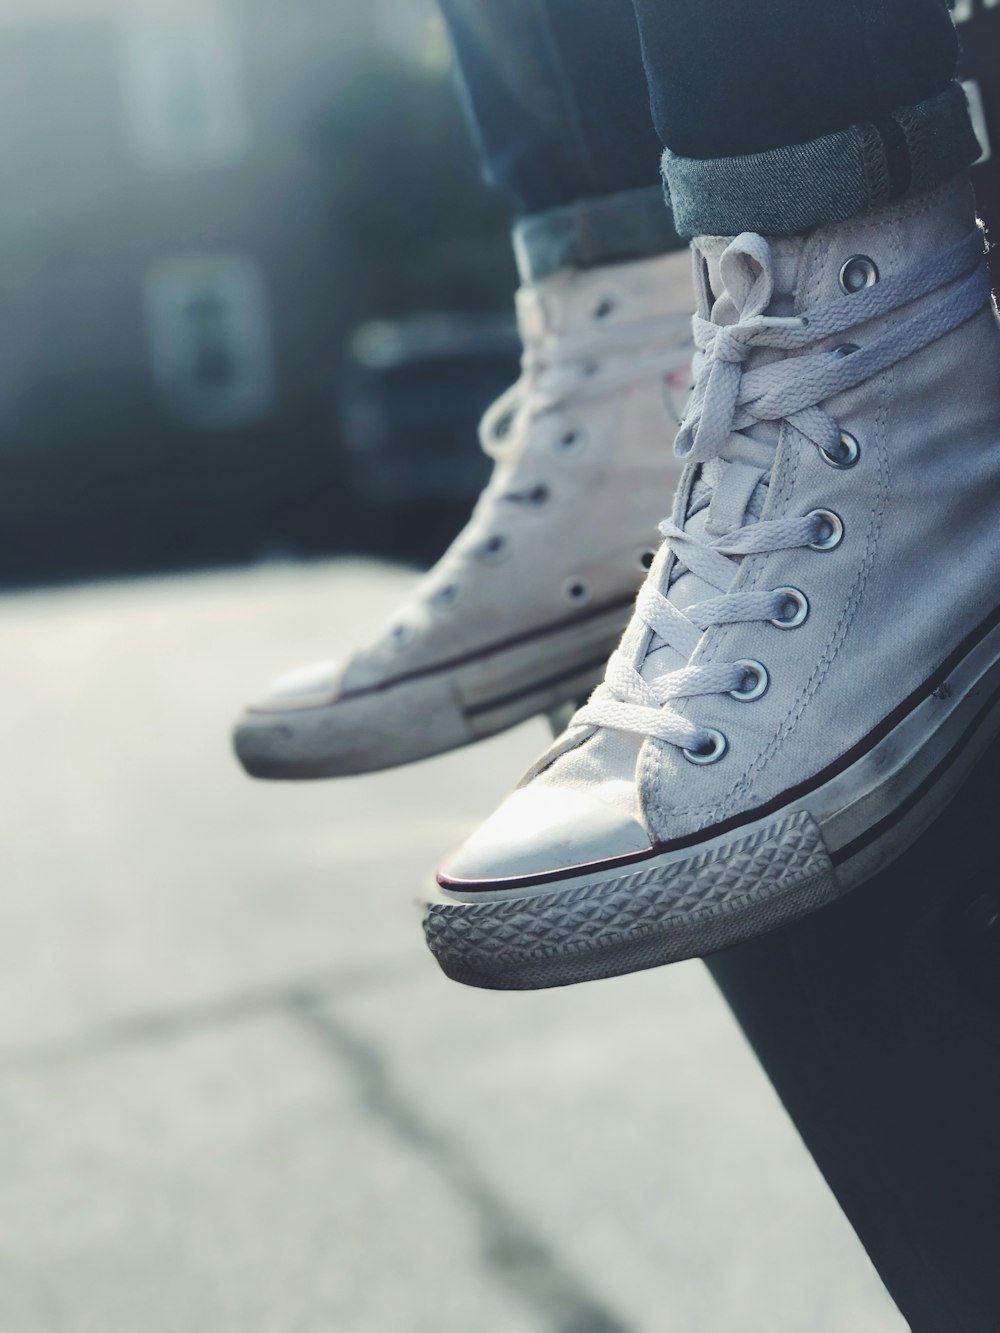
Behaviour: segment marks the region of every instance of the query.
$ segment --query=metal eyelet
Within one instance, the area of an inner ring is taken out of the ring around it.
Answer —
[[[392,627],[389,633],[389,639],[393,649],[400,650],[410,644],[414,637],[414,631],[411,625],[405,623],[401,623]]]
[[[503,534],[497,533],[492,535],[476,549],[477,559],[488,564],[497,563],[506,557],[509,551],[509,539]]]
[[[706,745],[697,749],[683,749],[682,753],[688,762],[700,766],[709,765],[719,761],[726,753],[728,749],[728,742],[725,736],[717,730],[706,728],[704,733],[708,739]]]
[[[742,688],[729,691],[730,697],[740,702],[749,702],[760,698],[767,690],[769,686],[769,675],[765,667],[760,662],[753,660],[743,660],[733,664],[743,670],[744,678]]]
[[[557,439],[556,444],[560,452],[567,453],[579,451],[584,442],[585,436],[582,429],[575,427],[566,431]]]
[[[540,509],[546,506],[551,499],[551,488],[545,483],[537,483],[529,489],[521,491],[508,491],[501,498],[508,502],[525,505],[533,509]]]
[[[830,466],[838,470],[846,470],[854,466],[860,458],[860,446],[856,438],[846,432],[842,432],[840,436],[840,452],[834,453],[821,446],[818,446],[820,456]]]
[[[590,598],[590,587],[586,580],[576,577],[567,580],[563,586],[563,594],[567,601],[573,605],[578,606],[586,605]]]
[[[821,552],[833,551],[842,541],[844,533],[844,525],[840,517],[832,511],[825,509],[816,509],[806,516],[820,521],[824,526],[826,535],[809,544],[809,549]]]
[[[879,271],[873,260],[867,256],[861,255],[855,255],[848,259],[840,270],[839,281],[842,291],[846,294],[854,294],[879,281]]]
[[[446,611],[453,609],[460,599],[461,590],[458,584],[452,583],[444,586],[431,595],[430,601],[435,610]]]
[[[770,623],[776,627],[785,630],[795,628],[804,623],[809,613],[809,604],[807,599],[801,591],[792,587],[785,587],[774,589],[775,598],[781,597],[786,608],[793,607],[793,614],[771,619]]]
[[[506,411],[494,422],[492,434],[495,440],[503,440],[510,434],[514,421],[514,413],[510,411]]]

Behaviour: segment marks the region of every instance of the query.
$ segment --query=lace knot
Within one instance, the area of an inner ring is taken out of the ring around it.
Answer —
[[[741,324],[726,326],[713,326],[714,332],[707,348],[707,354],[714,360],[725,363],[740,364],[744,362],[752,349],[754,329]]]

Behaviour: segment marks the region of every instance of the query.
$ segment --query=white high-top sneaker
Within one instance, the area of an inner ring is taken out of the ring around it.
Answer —
[[[525,348],[522,379],[486,413],[481,430],[483,447],[495,460],[494,474],[465,529],[375,643],[341,666],[325,663],[288,674],[245,713],[234,731],[236,751],[247,772],[259,777],[304,778],[352,774],[402,764],[478,740],[591,692],[621,634],[659,541],[658,520],[669,505],[680,470],[670,447],[689,384],[691,294],[690,257],[680,253],[585,271],[563,271],[518,293],[518,318]]]
[[[590,703],[492,818],[445,864],[425,926],[430,946],[449,976],[496,989],[544,987],[618,974],[718,950],[799,917],[857,886],[891,862],[939,812],[1000,728],[1000,344],[970,191],[961,181],[941,191],[794,239],[702,238],[694,244],[702,289],[695,324],[695,392],[676,447],[687,459],[672,518],[623,642]]]

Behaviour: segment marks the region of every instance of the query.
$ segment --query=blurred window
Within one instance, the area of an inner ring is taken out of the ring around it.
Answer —
[[[242,156],[249,143],[249,123],[240,74],[238,42],[234,33],[218,19],[185,14],[172,20],[131,21],[123,32],[123,84],[128,128],[136,151],[148,165],[183,168],[224,165]]]
[[[145,296],[154,378],[176,415],[190,423],[206,427],[224,427],[247,424],[267,415],[274,402],[274,378],[271,337],[263,281],[255,263],[240,256],[189,256],[160,261],[146,275]]]
[[[116,87],[116,55],[109,24],[95,18],[66,16],[62,21],[20,21],[3,26],[0,47],[0,174],[7,187],[0,198],[0,216],[47,227],[58,219],[76,224],[81,209],[101,208],[120,180],[122,151],[121,112]]]

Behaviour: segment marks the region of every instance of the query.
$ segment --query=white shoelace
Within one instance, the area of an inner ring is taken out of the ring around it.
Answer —
[[[609,665],[604,683],[574,719],[574,725],[594,725],[668,742],[697,757],[722,739],[678,713],[673,705],[683,699],[746,689],[748,663],[689,665],[645,679],[641,668],[652,650],[669,647],[688,664],[704,632],[715,625],[788,619],[789,589],[729,592],[742,556],[809,546],[825,536],[821,514],[760,521],[759,488],[768,482],[774,447],[743,433],[760,422],[787,428],[795,439],[836,457],[843,446],[840,428],[819,404],[866,381],[964,323],[991,298],[983,260],[983,239],[978,231],[928,263],[882,279],[860,291],[787,318],[764,315],[774,291],[773,262],[767,241],[749,232],[732,241],[722,256],[722,280],[739,318],[725,326],[695,316],[694,392],[674,449],[699,471],[683,526],[669,519],[660,526],[666,542],[639,597],[634,621]],[[940,298],[862,346],[810,352],[814,345],[936,292]],[[718,594],[681,610],[669,600],[670,587],[685,571],[695,575]],[[794,354],[745,371],[745,359],[758,347]],[[692,530],[690,520],[710,506],[715,517],[706,531]],[[732,526],[718,534],[720,516]]]

